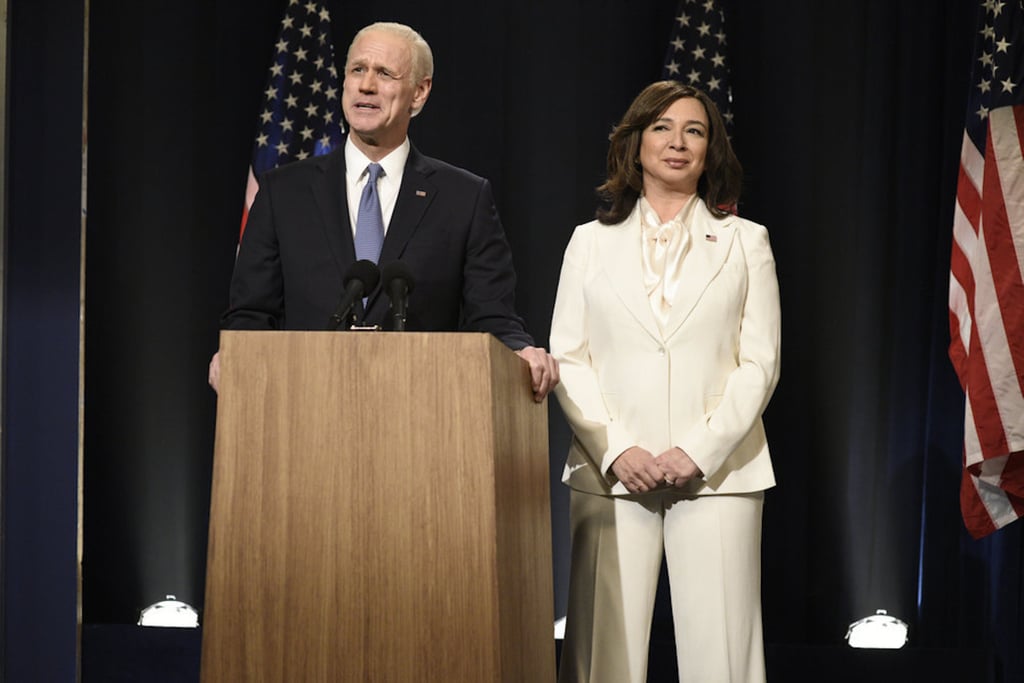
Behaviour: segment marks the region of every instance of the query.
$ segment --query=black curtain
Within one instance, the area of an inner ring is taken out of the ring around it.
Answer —
[[[72,0],[10,0],[4,4],[0,30],[7,31],[5,62],[5,135],[0,144],[0,154],[4,155],[3,271],[2,443],[0,471],[0,615],[0,681],[69,681],[75,679],[77,645],[80,282],[82,227],[82,78],[84,53],[83,4]]]
[[[768,225],[778,264],[783,306],[783,371],[766,419],[779,486],[767,494],[764,542],[765,629],[769,644],[841,645],[848,623],[882,608],[910,623],[911,646],[991,650],[991,674],[1010,681],[1023,670],[1012,644],[1020,641],[1020,533],[1015,525],[980,543],[967,538],[957,510],[963,399],[945,354],[947,274],[955,182],[976,4],[967,0],[797,0],[769,3],[724,0],[736,119],[734,142],[746,172],[740,214]],[[134,622],[140,608],[170,593],[201,607],[215,398],[205,385],[206,363],[217,346],[216,316],[225,305],[255,119],[285,0],[137,3],[126,0],[91,2],[89,129],[90,133],[86,343],[85,621]],[[660,74],[676,2],[381,2],[362,6],[331,0],[338,64],[355,30],[374,20],[400,20],[419,29],[435,49],[435,91],[410,133],[419,149],[491,178],[519,272],[519,306],[536,338],[545,343],[561,255],[573,227],[594,214],[594,188],[602,179],[608,132],[636,93]],[[566,493],[557,482],[569,436],[556,406],[550,408],[556,614],[563,613],[568,552]]]

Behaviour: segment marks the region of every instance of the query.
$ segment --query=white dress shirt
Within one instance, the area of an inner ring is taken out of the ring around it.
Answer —
[[[378,162],[383,167],[384,175],[378,179],[378,191],[384,228],[386,234],[393,214],[405,167],[411,147],[408,137],[402,144]],[[355,234],[358,211],[362,191],[367,181],[367,168],[371,161],[354,145],[350,135],[345,144],[347,202],[352,232]]]

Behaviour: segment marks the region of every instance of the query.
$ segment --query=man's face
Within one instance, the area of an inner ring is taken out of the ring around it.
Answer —
[[[413,83],[411,46],[403,39],[382,31],[370,31],[357,39],[350,49],[344,79],[342,101],[343,112],[351,130],[355,135],[354,141],[363,152],[373,158],[366,148],[374,149],[382,156],[404,142],[413,112],[423,106],[430,92],[431,79],[427,78],[418,83]]]

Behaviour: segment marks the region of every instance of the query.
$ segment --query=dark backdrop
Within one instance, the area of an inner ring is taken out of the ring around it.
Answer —
[[[740,214],[768,225],[778,261],[784,320],[782,380],[767,414],[767,426],[780,485],[766,496],[764,547],[765,626],[768,643],[837,644],[850,622],[881,607],[910,622],[912,647],[988,649],[994,674],[1019,671],[1020,533],[1016,524],[983,543],[968,540],[957,511],[962,398],[945,356],[947,271],[953,193],[973,30],[973,3],[963,0],[799,0],[771,3],[725,0],[736,115],[735,145],[747,173]],[[84,619],[88,622],[135,622],[139,609],[170,593],[201,607],[215,399],[205,383],[206,365],[217,344],[217,316],[224,307],[255,120],[284,0],[94,0],[90,3],[88,249],[86,267]],[[545,341],[562,250],[573,227],[594,213],[593,187],[601,180],[607,132],[640,88],[658,77],[676,2],[577,2],[554,0],[509,3],[384,1],[363,7],[332,0],[335,41],[341,53],[358,27],[377,19],[395,19],[417,26],[435,49],[435,92],[410,132],[419,149],[491,178],[520,274],[519,305],[536,337]],[[563,612],[567,560],[565,491],[552,483],[557,613]],[[551,478],[556,482],[568,436],[556,406],[551,408]],[[44,154],[21,169],[45,170]]]
[[[0,577],[0,681],[73,681],[77,670],[78,558],[80,295],[82,217],[83,5],[62,0],[5,3],[2,30],[10,26],[6,48],[6,121],[8,128],[0,145],[4,160],[3,271],[2,446],[0,470]]]

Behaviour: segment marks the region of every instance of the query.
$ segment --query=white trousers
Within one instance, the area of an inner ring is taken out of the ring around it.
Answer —
[[[680,680],[684,683],[763,683],[765,676],[760,590],[760,552],[763,493],[703,496],[684,498],[671,491],[624,497],[594,495],[572,490],[570,504],[572,552],[567,621],[559,674],[559,683],[645,683],[652,616],[663,553],[668,569]]]

